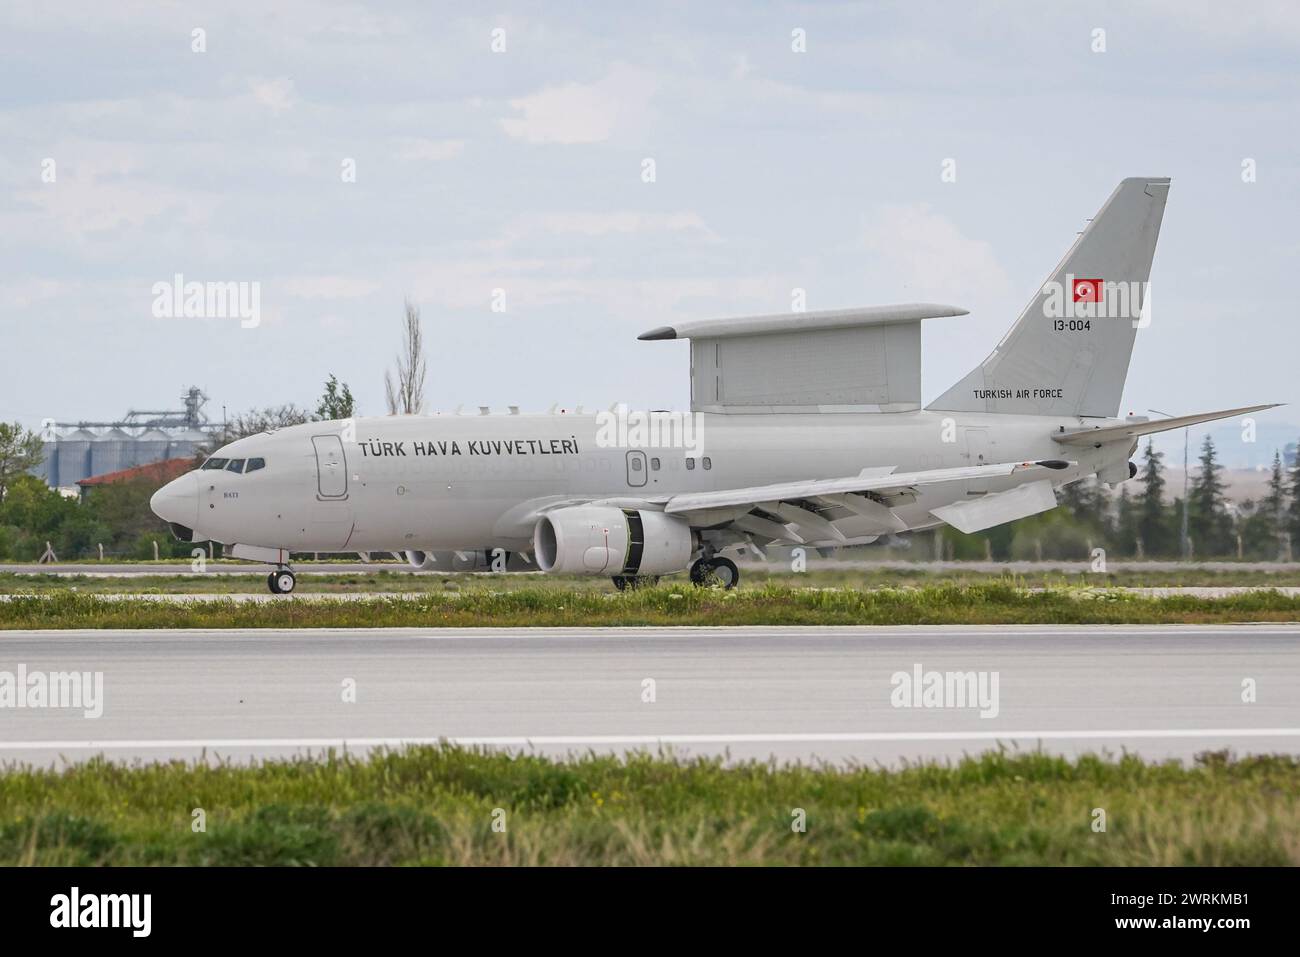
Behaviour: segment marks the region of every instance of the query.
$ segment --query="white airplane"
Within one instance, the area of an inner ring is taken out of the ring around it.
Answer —
[[[641,340],[691,339],[691,414],[637,413],[382,417],[312,423],[241,438],[157,492],[150,505],[181,540],[221,542],[229,556],[275,565],[267,583],[273,593],[289,593],[296,583],[289,561],[293,552],[402,552],[416,568],[486,568],[611,576],[619,588],[689,569],[693,581],[735,586],[739,571],[729,555],[779,544],[830,550],[946,523],[967,534],[1052,509],[1057,487],[1093,474],[1111,485],[1134,477],[1133,455],[1140,436],[1271,408],[1265,405],[1155,420],[1116,417],[1137,329],[1146,324],[1147,282],[1170,183],[1168,178],[1123,179],[990,356],[928,406],[921,408],[920,325],[923,320],[968,314],[952,305],[912,304],[688,322],[644,333]]]

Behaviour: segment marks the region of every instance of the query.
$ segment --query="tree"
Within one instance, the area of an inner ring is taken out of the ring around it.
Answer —
[[[1136,533],[1143,543],[1145,553],[1149,555],[1167,554],[1170,546],[1170,529],[1168,515],[1163,501],[1165,484],[1162,461],[1163,453],[1155,452],[1152,440],[1148,440],[1148,444],[1143,454],[1143,467],[1141,473],[1143,491],[1138,497],[1136,508]]]
[[[1300,444],[1298,444],[1296,455],[1290,474],[1290,486],[1291,500],[1283,521],[1283,531],[1289,535],[1293,551],[1300,547]]]
[[[351,418],[354,414],[354,398],[347,383],[339,383],[335,375],[331,374],[325,384],[325,390],[316,410],[316,418],[320,420],[338,420]]]
[[[1094,546],[1105,543],[1108,532],[1110,503],[1109,498],[1100,481],[1094,476],[1074,481],[1062,488],[1059,501],[1061,509],[1071,515],[1075,523],[1084,533],[1085,546],[1090,541]]]
[[[424,401],[423,392],[426,370],[422,341],[422,332],[419,309],[407,299],[405,306],[402,350],[396,358],[396,377],[389,371],[385,372],[386,401],[389,414],[419,414],[423,409]]]
[[[312,420],[309,413],[293,404],[289,403],[275,407],[266,407],[260,410],[254,409],[235,417],[228,422],[226,429],[226,441],[230,441],[250,435],[305,423]]]
[[[1275,451],[1268,487],[1268,491],[1261,508],[1262,524],[1267,536],[1272,539],[1276,556],[1280,558],[1284,552],[1284,524],[1286,515],[1287,493],[1287,484],[1280,451]]]
[[[1193,482],[1189,496],[1189,523],[1193,540],[1199,553],[1205,556],[1229,553],[1233,548],[1232,520],[1227,511],[1225,489],[1222,477],[1223,467],[1217,460],[1217,452],[1211,437],[1207,435],[1202,446],[1199,474]]]
[[[1121,484],[1115,507],[1114,530],[1114,536],[1120,550],[1131,555],[1135,549],[1136,525],[1137,520],[1134,500],[1129,496],[1127,483]]]
[[[19,422],[10,423],[0,422],[0,502],[4,499],[10,485],[16,476],[23,474],[39,466],[44,458],[43,444],[39,436],[30,430],[24,430]]]

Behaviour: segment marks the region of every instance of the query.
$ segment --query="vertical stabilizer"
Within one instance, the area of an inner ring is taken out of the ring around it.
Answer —
[[[928,406],[934,410],[1112,417],[1118,413],[1137,328],[1144,324],[1141,311],[1148,298],[1148,279],[1170,184],[1169,178],[1137,177],[1123,180],[1027,306],[991,356]]]

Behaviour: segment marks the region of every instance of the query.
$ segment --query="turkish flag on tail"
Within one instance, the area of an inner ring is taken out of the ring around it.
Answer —
[[[1082,279],[1076,278],[1073,283],[1073,302],[1103,302],[1104,279]]]

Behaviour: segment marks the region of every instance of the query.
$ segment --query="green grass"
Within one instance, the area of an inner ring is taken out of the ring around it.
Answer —
[[[520,626],[754,625],[1097,623],[1207,623],[1300,621],[1300,599],[1267,589],[1211,599],[1187,596],[1143,597],[1129,592],[1064,588],[1033,591],[1005,583],[869,589],[837,588],[817,589],[770,585],[727,592],[675,583],[623,593],[548,588],[491,589],[483,585],[415,597],[326,601],[289,598],[258,603],[216,599],[191,602],[156,601],[145,598],[112,598],[68,592],[13,596],[0,603],[0,629],[81,628],[206,628]]]
[[[993,753],[953,765],[918,765],[895,770],[668,759],[642,754],[621,758],[589,755],[564,761],[451,748],[423,747],[358,759],[341,756],[267,763],[251,767],[173,763],[124,767],[99,760],[59,771],[11,769],[0,775],[0,865],[389,865],[393,864],[704,865],[1300,865],[1300,763],[1287,756],[1232,761],[1223,754],[1204,755],[1194,766],[1086,756],[1074,761],[1038,753]],[[1106,831],[1093,832],[1094,808],[1105,809]],[[207,831],[192,830],[194,808],[203,808]],[[796,808],[806,812],[806,832],[792,830]],[[493,829],[494,810],[504,811],[505,833]]]
[[[796,575],[780,566],[742,566],[742,588],[774,584],[797,588],[849,587],[868,588],[937,585],[1010,584],[1026,587],[1172,587],[1195,586],[1300,587],[1300,572],[1287,568],[1277,571],[1208,571],[1193,565],[1177,570],[1117,570],[1109,573],[1038,571],[1025,573],[987,572],[963,569],[902,568],[898,567],[861,569],[821,566]],[[614,592],[610,578],[524,574],[412,574],[399,568],[380,568],[371,571],[299,574],[297,592],[303,594],[362,592],[434,592],[479,586],[500,590],[536,590]],[[266,591],[266,573],[246,564],[231,562],[219,565],[224,569],[243,569],[247,574],[151,575],[137,578],[93,577],[94,565],[86,565],[84,575],[34,575],[0,572],[0,593],[45,593],[65,591],[84,593],[261,593]],[[667,582],[685,583],[685,575],[663,579]]]

